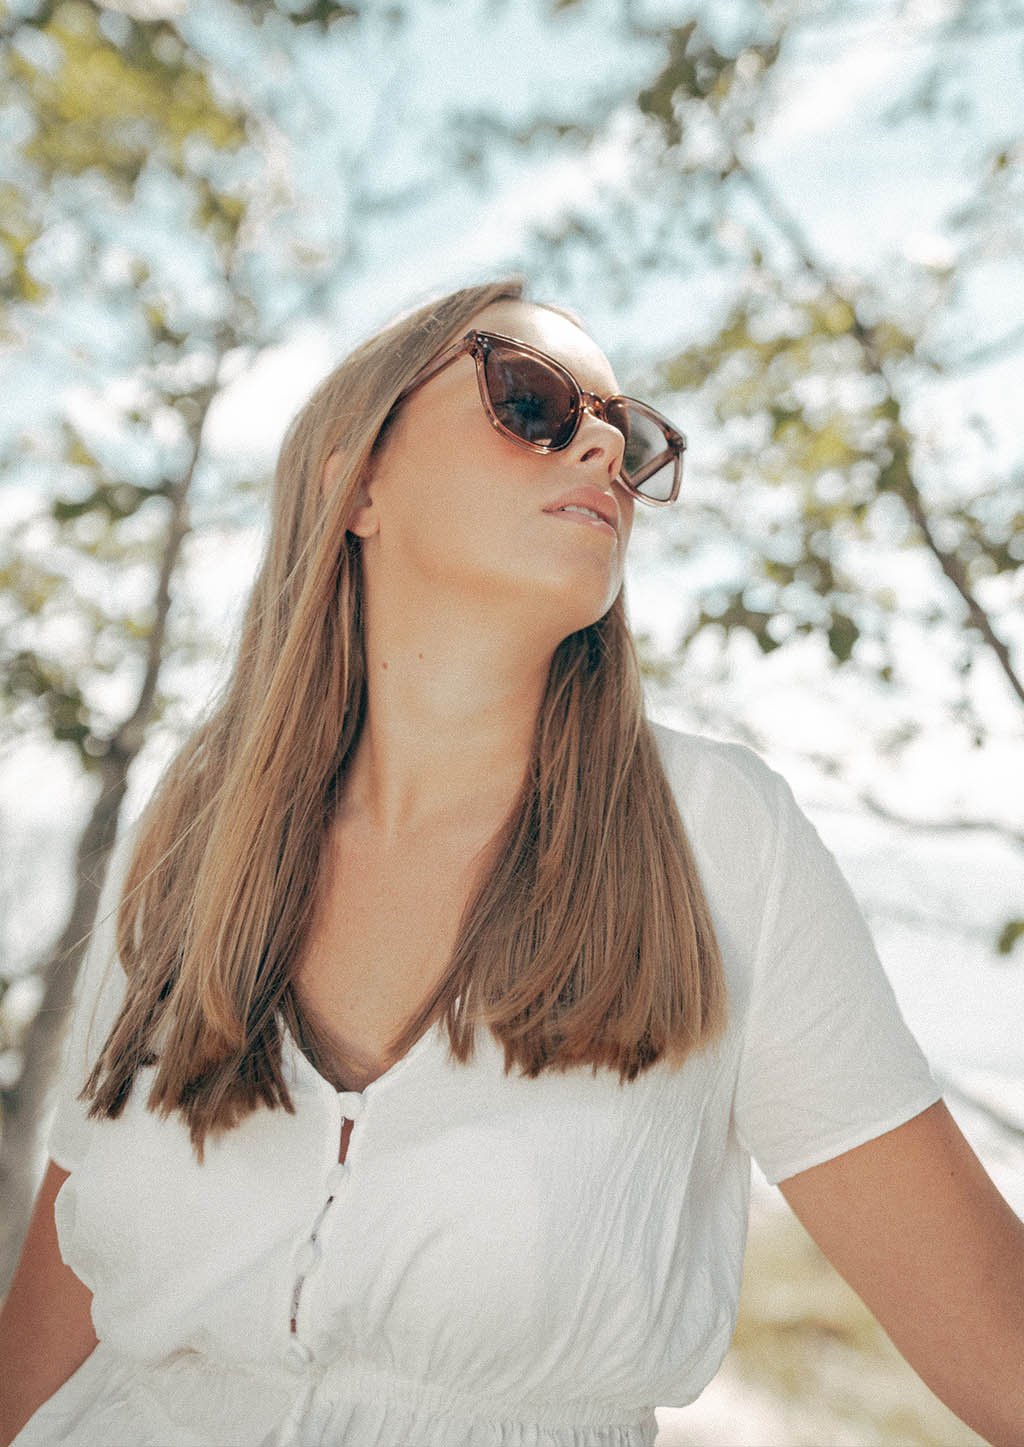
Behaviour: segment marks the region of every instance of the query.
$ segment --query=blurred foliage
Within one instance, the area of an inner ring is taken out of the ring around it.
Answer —
[[[41,233],[42,226],[33,214],[27,197],[15,185],[5,182],[0,184],[0,254],[4,261],[0,273],[0,304],[15,297],[29,303],[38,304],[47,296],[48,289],[33,276],[28,261],[31,248]],[[0,341],[10,338],[3,328],[3,314],[0,310]]]
[[[130,201],[144,170],[160,169],[190,186],[192,143],[238,152],[248,138],[244,116],[216,101],[198,59],[164,22],[144,22],[76,0],[61,0],[14,27],[1,54],[9,106],[23,117],[10,214],[21,217],[17,246],[6,232],[5,321],[10,338],[29,325],[28,311],[55,290],[35,280],[27,238],[38,239],[68,226],[68,186],[99,183],[101,197],[79,190],[79,203],[109,214]],[[166,541],[166,503],[179,477],[162,476],[145,485],[128,465],[97,457],[95,447],[68,418],[46,439],[25,431],[22,460],[30,456],[65,479],[65,489],[51,489],[45,513],[10,530],[0,553],[0,594],[5,622],[0,695],[8,738],[45,729],[57,743],[70,745],[87,772],[109,753],[120,721],[91,697],[97,690],[90,682],[120,668],[128,677],[140,675],[153,629],[164,624],[154,611],[119,605],[96,569],[115,568],[124,579],[138,566],[152,574]],[[160,303],[144,300],[151,269],[138,253],[124,267],[120,292],[137,296],[154,360],[159,346],[176,348],[167,361],[180,362],[187,338],[167,328]],[[125,425],[148,435],[158,415],[190,394],[153,366],[145,399]],[[210,182],[199,176],[193,223],[230,244],[229,206],[211,204]],[[159,716],[159,697],[146,717]]]
[[[126,402],[102,409],[116,412],[117,444],[87,434],[67,415],[45,435],[25,423],[19,460],[52,479],[41,491],[44,511],[9,530],[0,550],[0,603],[4,624],[0,700],[8,740],[43,733],[74,750],[82,769],[93,774],[114,751],[127,767],[150,725],[161,719],[167,702],[156,682],[163,663],[196,651],[183,608],[177,632],[168,625],[169,578],[190,525],[187,498],[201,449],[206,412],[218,389],[219,360],[229,351],[260,343],[257,300],[236,268],[253,199],[251,155],[263,145],[263,119],[241,104],[168,18],[147,18],[83,0],[60,0],[4,14],[0,66],[9,114],[18,117],[17,140],[0,231],[3,327],[10,343],[32,334],[38,308],[93,295],[112,329],[130,318],[123,370],[132,380]],[[136,206],[157,184],[177,200],[196,249],[195,293],[220,297],[215,312],[197,317],[145,234],[138,235]],[[78,259],[52,282],[32,259],[43,241]],[[71,354],[94,373],[89,347]],[[113,378],[98,365],[97,390]]]
[[[873,637],[885,636],[887,616],[907,616],[907,603],[889,587],[868,588],[838,562],[850,543],[897,539],[903,548],[927,548],[969,589],[1003,573],[1019,577],[1024,557],[1024,503],[1008,510],[1009,492],[1002,480],[941,505],[924,500],[916,476],[914,435],[890,376],[915,357],[916,338],[890,318],[858,329],[851,300],[808,288],[782,290],[776,281],[771,288],[743,297],[711,341],[687,348],[662,366],[663,385],[673,392],[700,391],[730,441],[720,476],[740,486],[753,477],[784,490],[799,503],[782,532],[786,556],[774,554],[770,539],[755,563],[755,575],[772,599],[770,608],[750,609],[744,603],[749,581],[731,592],[726,606],[712,615],[703,610],[682,639],[684,648],[710,620],[727,630],[748,628],[765,651],[779,644],[782,633],[823,629],[836,664],[850,663],[861,630],[848,611],[854,602]],[[904,505],[905,521],[897,530],[889,499],[894,495]],[[896,682],[889,660],[875,670],[882,683]],[[930,537],[915,523],[924,520]]]
[[[131,195],[144,166],[157,156],[178,175],[189,171],[191,143],[204,141],[218,150],[236,149],[246,143],[245,114],[214,99],[200,58],[189,51],[169,24],[159,21],[144,22],[117,11],[117,25],[104,28],[104,13],[86,0],[61,0],[34,33],[41,59],[33,62],[15,42],[7,51],[7,82],[18,91],[31,94],[35,127],[20,149],[43,185],[93,169],[126,195]]]
[[[782,40],[781,32],[764,41],[751,40],[733,51],[722,51],[696,17],[660,33],[667,53],[664,66],[649,86],[641,90],[636,101],[640,113],[655,123],[662,146],[681,151],[694,124],[727,112],[737,134],[749,133],[755,127],[760,106],[759,83],[780,57]],[[682,169],[696,170],[697,162],[690,154]],[[730,172],[728,161],[719,173],[723,180]]]
[[[1024,919],[1014,918],[1008,920],[998,936],[996,946],[998,954],[1005,956],[1010,955],[1019,940],[1024,939]]]

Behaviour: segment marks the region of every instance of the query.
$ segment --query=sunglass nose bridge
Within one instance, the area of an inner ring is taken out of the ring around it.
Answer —
[[[614,426],[607,414],[605,401],[599,395],[580,389],[582,409],[588,411],[602,421]]]
[[[600,420],[613,427],[623,436],[623,428],[608,415],[606,401],[597,394],[580,389],[582,409],[588,411]]]

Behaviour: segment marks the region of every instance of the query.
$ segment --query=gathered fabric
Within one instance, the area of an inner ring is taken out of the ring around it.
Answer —
[[[751,748],[653,726],[708,900],[727,972],[728,1024],[723,1037],[675,1070],[660,1062],[630,1083],[589,1067],[528,1078],[504,1070],[504,1051],[487,1030],[478,1028],[471,1062],[454,1061],[439,1023],[363,1092],[336,1091],[285,1032],[283,1062],[296,1113],[261,1108],[214,1142],[198,1167],[183,1120],[146,1111],[151,1066],[141,1074],[118,1121],[89,1121],[76,1097],[126,986],[108,928],[97,930],[79,980],[49,1140],[50,1156],[70,1173],[55,1201],[61,1256],[90,1289],[98,1347],[20,1431],[12,1447],[561,1447],[649,1447],[658,1432],[653,1408],[691,1403],[715,1373],[732,1335],[742,1272],[752,1155],[773,1183],[895,1128],[941,1095],[898,1009],[866,924],[840,869],[783,779]],[[127,849],[122,847],[106,882],[100,915],[111,913]],[[338,1160],[344,1121],[354,1122],[344,1161]]]

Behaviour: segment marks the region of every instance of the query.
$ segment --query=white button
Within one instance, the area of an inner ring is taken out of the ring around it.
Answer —
[[[318,1244],[311,1240],[307,1240],[300,1248],[295,1259],[295,1268],[298,1274],[303,1275],[309,1272],[319,1259],[320,1251]]]
[[[348,1119],[356,1120],[362,1112],[364,1104],[362,1095],[357,1092],[338,1091],[338,1097],[343,1116]]]
[[[331,1168],[326,1177],[326,1186],[328,1195],[335,1195],[346,1179],[348,1169],[343,1163],[339,1162]]]
[[[309,1347],[303,1343],[295,1341],[290,1345],[285,1357],[286,1365],[292,1370],[297,1372],[303,1370],[312,1358],[312,1353]]]

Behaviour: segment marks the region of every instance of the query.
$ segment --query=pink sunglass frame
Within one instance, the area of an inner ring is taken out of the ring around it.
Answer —
[[[502,436],[532,451],[544,453],[565,450],[577,433],[585,410],[610,423],[606,410],[611,403],[625,403],[638,410],[661,429],[666,439],[666,448],[646,465],[633,481],[621,469],[616,480],[639,501],[649,506],[660,507],[671,505],[678,497],[682,479],[683,454],[687,447],[687,437],[651,406],[634,398],[617,393],[605,398],[583,389],[565,366],[546,353],[506,335],[474,329],[440,353],[413,378],[395,399],[389,417],[400,404],[444,368],[469,352],[474,357],[479,394],[489,420]],[[519,436],[507,428],[496,415],[487,386],[486,363],[489,350],[499,344],[549,367],[567,382],[576,399],[574,424],[568,438],[556,445],[537,443]],[[674,468],[671,492],[667,498],[654,500],[636,490],[644,481],[662,468],[671,457]]]

